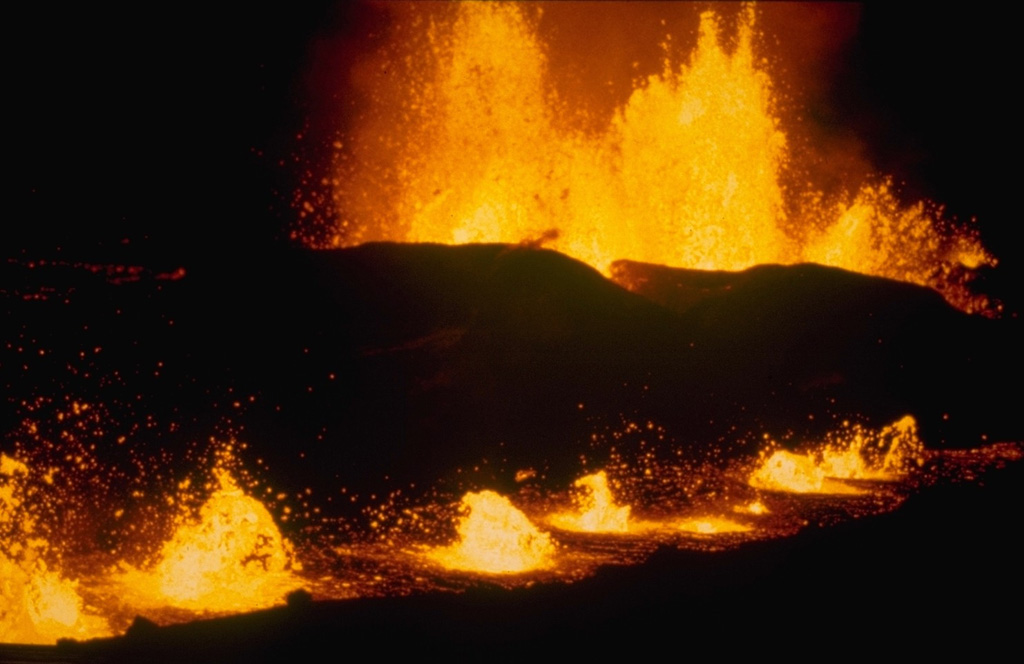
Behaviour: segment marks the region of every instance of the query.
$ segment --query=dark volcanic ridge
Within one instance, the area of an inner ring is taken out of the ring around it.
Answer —
[[[821,435],[847,419],[879,427],[910,413],[917,418],[925,444],[940,449],[1022,438],[1017,394],[1003,386],[1021,370],[1019,321],[965,316],[928,289],[815,265],[761,266],[735,273],[695,271],[621,262],[615,276],[634,290],[629,292],[587,266],[553,251],[497,244],[454,246],[377,243],[333,251],[286,251],[262,258],[156,274],[135,268],[136,279],[116,279],[117,271],[8,262],[2,300],[12,339],[0,358],[6,430],[15,430],[24,398],[100,400],[110,412],[110,436],[146,415],[155,424],[129,433],[130,444],[171,449],[231,430],[288,483],[322,489],[343,486],[373,490],[385,476],[395,483],[427,482],[489,459],[492,481],[506,482],[518,468],[546,469],[550,481],[562,484],[578,475],[581,452],[599,458],[608,451],[592,449],[592,433],[628,420],[657,423],[676,445],[699,455],[710,449],[725,457],[757,452],[745,443],[765,435],[797,441]]]

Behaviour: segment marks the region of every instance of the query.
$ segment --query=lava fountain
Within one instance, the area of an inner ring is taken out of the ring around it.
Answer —
[[[777,586],[789,591],[792,570],[723,594],[700,580],[731,577],[763,553],[790,554],[768,541],[812,529],[819,546],[828,525],[894,510],[912,495],[942,481],[966,485],[986,471],[1021,463],[1024,452],[1012,441],[977,449],[925,451],[911,415],[879,429],[848,423],[811,444],[789,445],[784,422],[775,443],[766,412],[792,398],[815,423],[856,419],[836,403],[851,376],[822,370],[802,382],[773,377],[764,384],[793,389],[773,399],[730,353],[756,336],[754,331],[703,364],[704,344],[728,323],[697,335],[683,318],[559,256],[542,279],[457,292],[433,279],[451,262],[465,268],[445,283],[487,281],[503,258],[554,254],[491,246],[498,258],[401,253],[346,263],[364,242],[543,245],[587,263],[629,288],[615,261],[624,259],[706,270],[741,270],[756,264],[814,262],[931,287],[964,312],[998,314],[998,305],[973,291],[972,278],[995,263],[970,226],[946,219],[936,203],[904,201],[894,179],[878,172],[837,185],[818,181],[803,161],[804,128],[793,118],[754,6],[695,12],[692,29],[666,24],[657,67],[637,66],[627,92],[589,105],[566,89],[543,18],[555,5],[480,3],[383,3],[392,20],[381,46],[350,73],[364,105],[331,145],[334,163],[297,194],[294,240],[336,252],[300,252],[299,262],[323,257],[325,295],[281,269],[282,296],[261,288],[241,306],[224,308],[245,280],[184,268],[146,283],[141,267],[100,283],[69,275],[65,291],[42,288],[55,269],[101,271],[96,265],[10,259],[6,269],[37,290],[0,287],[0,302],[22,326],[0,345],[0,381],[8,392],[3,415],[25,416],[25,427],[4,432],[0,473],[0,644],[82,641],[124,630],[135,615],[155,621],[112,641],[140,644],[169,633],[215,635],[227,613],[235,625],[267,625],[285,615],[290,646],[317,630],[319,653],[338,648],[337,626],[356,632],[376,614],[387,628],[359,633],[362,646],[396,632],[390,607],[417,593],[420,608],[445,605],[444,591],[505,588],[528,589],[542,579],[586,584],[581,592],[538,592],[541,603],[580,609],[580,633],[656,634],[647,615],[664,613],[670,640],[703,616],[734,631],[737,622],[719,620],[726,600],[738,616]],[[213,467],[205,484],[178,481],[189,443],[209,428],[245,431],[259,440],[256,462],[268,478],[259,493],[227,464]],[[928,578],[891,567],[893,528],[881,526],[876,557],[841,546],[823,549],[857,565],[823,558],[818,569],[855,571],[877,559],[891,579]],[[951,561],[948,523],[966,523],[953,501],[940,502],[942,534],[914,564]],[[903,367],[898,349],[876,358],[884,379],[914,373],[900,395],[921,388],[934,373]],[[44,437],[31,413],[61,395],[72,407]],[[958,577],[940,569],[952,591],[988,564],[968,540],[958,551],[975,555]],[[713,401],[727,427],[717,439],[693,433]],[[529,516],[549,513],[574,477],[574,510],[550,515],[546,533]],[[911,609],[930,608],[937,585],[930,577],[912,600]],[[569,302],[597,305],[581,323],[561,310]],[[655,352],[614,364],[608,356],[649,344]],[[947,320],[1002,325],[956,313],[928,294]],[[301,518],[273,517],[272,497],[287,516],[294,494],[303,506]],[[1017,544],[992,517],[987,542]],[[378,475],[370,457],[416,470]],[[594,574],[600,565],[643,567],[658,554],[648,570]],[[561,300],[547,284],[580,273]],[[96,392],[96,407],[66,396],[76,390]],[[752,394],[720,395],[733,382],[753,385]],[[801,587],[817,591],[821,576],[811,567]],[[431,314],[410,324],[411,300]],[[641,587],[663,598],[637,605]],[[251,630],[243,639],[251,650],[265,645]],[[692,383],[704,402],[679,398]],[[614,321],[616,334],[595,335],[593,329]],[[501,451],[476,463],[477,447]],[[994,327],[978,327],[967,339],[983,339]],[[1002,569],[1019,570],[1019,561],[1003,555]],[[637,522],[635,513],[658,515],[657,523]],[[538,334],[506,321],[537,323]],[[818,618],[819,605],[792,619]],[[291,327],[293,334],[262,334],[276,327]],[[421,291],[391,291],[415,281]],[[985,556],[1016,548],[991,546]]]
[[[576,510],[571,512],[560,512],[550,517],[549,521],[553,526],[567,530],[596,533],[625,533],[630,531],[630,505],[617,505],[608,485],[608,479],[604,470],[577,479],[573,485],[581,492],[575,496]]]
[[[258,609],[278,604],[285,593],[300,586],[301,582],[292,572],[301,568],[294,559],[290,542],[283,538],[271,515],[260,502],[245,494],[227,470],[219,468],[214,471],[213,491],[195,517],[186,511],[177,516],[173,536],[164,543],[152,568],[147,571],[133,570],[126,575],[124,582],[128,592],[138,595],[140,605],[169,606],[209,612],[234,612]]]
[[[458,539],[452,545],[435,549],[428,553],[429,558],[449,569],[499,574],[516,573],[545,568],[551,566],[556,549],[550,537],[541,531],[505,497],[492,491],[469,492],[462,498],[461,507],[465,512],[457,522]]]
[[[848,425],[829,436],[829,440],[804,453],[776,449],[770,453],[762,452],[760,464],[750,475],[749,482],[751,486],[763,489],[804,493],[859,494],[863,491],[834,480],[896,480],[924,462],[924,447],[918,437],[916,421],[909,415],[875,432],[856,425]]]
[[[49,543],[36,528],[36,524],[25,502],[27,496],[38,489],[33,482],[39,479],[25,464],[0,452],[0,591],[0,642],[49,643],[64,637],[92,638],[110,635],[110,629],[102,617],[89,614],[75,582],[46,562],[59,552],[52,551]]]
[[[837,188],[813,181],[801,156],[802,125],[782,122],[781,100],[764,54],[767,38],[758,31],[757,9],[747,4],[735,17],[734,38],[727,37],[726,20],[712,9],[701,13],[696,43],[687,58],[679,57],[672,26],[667,26],[660,72],[634,78],[631,92],[603,122],[598,111],[570,103],[550,65],[549,45],[540,35],[543,5],[470,2],[441,7],[396,6],[393,41],[360,65],[354,79],[370,106],[336,142],[334,172],[320,181],[329,194],[311,186],[297,193],[295,204],[300,221],[293,237],[317,247],[350,246],[373,240],[452,243],[493,242],[545,244],[614,276],[613,261],[621,259],[708,270],[740,270],[759,264],[812,262],[933,287],[963,311],[995,313],[996,305],[967,288],[979,267],[995,265],[971,227],[944,219],[941,207],[923,200],[905,205],[890,177],[875,172],[856,185]],[[388,71],[388,76],[361,76],[370,71]]]

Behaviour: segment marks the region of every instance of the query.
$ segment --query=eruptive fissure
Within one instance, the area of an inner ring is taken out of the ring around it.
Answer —
[[[363,105],[331,146],[334,162],[296,194],[295,247],[278,248],[281,265],[230,276],[202,268],[159,271],[95,261],[11,259],[4,266],[16,286],[0,285],[0,305],[19,326],[0,346],[1,415],[9,425],[0,438],[0,646],[94,640],[141,643],[165,627],[250,613],[296,630],[343,604],[386,606],[411,596],[523,591],[529,611],[554,596],[525,589],[582,583],[607,573],[633,596],[627,573],[669,551],[694,565],[805,534],[809,540],[861,517],[894,514],[912,498],[940,486],[968,485],[990,471],[1024,467],[1013,395],[1000,386],[1019,375],[1019,326],[973,285],[975,277],[997,264],[970,225],[946,218],[941,204],[905,201],[893,177],[878,173],[838,186],[815,181],[799,150],[805,130],[785,104],[754,5],[694,12],[693,36],[666,22],[658,67],[635,69],[627,94],[596,111],[559,86],[541,2],[384,3],[389,22],[380,49],[364,55],[349,74]],[[716,599],[701,570],[680,575],[694,586],[694,613]]]
[[[126,561],[132,549],[114,550],[99,565],[94,553],[90,568],[73,581],[46,561],[74,560],[74,541],[48,541],[39,535],[55,531],[52,524],[37,525],[26,506],[50,488],[55,467],[42,474],[5,453],[0,457],[0,567],[3,571],[2,636],[5,642],[50,643],[57,639],[103,637],[124,627],[126,606],[169,623],[191,616],[233,613],[278,605],[291,590],[313,587],[321,598],[403,593],[431,588],[423,576],[454,580],[464,574],[504,577],[512,584],[532,584],[540,573],[570,581],[587,576],[603,562],[640,561],[653,546],[669,544],[684,548],[722,547],[795,532],[806,525],[804,510],[812,507],[785,497],[805,494],[834,495],[833,514],[857,515],[895,509],[915,486],[1022,457],[1016,445],[953,455],[923,449],[910,415],[877,430],[848,422],[817,444],[799,446],[800,453],[783,450],[766,436],[754,468],[740,457],[719,468],[725,483],[705,471],[643,455],[631,463],[614,457],[620,496],[614,495],[605,470],[584,475],[572,484],[571,509],[552,508],[551,493],[540,489],[536,471],[517,471],[515,480],[524,484],[514,501],[490,489],[468,491],[459,502],[454,542],[432,547],[422,543],[451,528],[439,501],[415,506],[397,490],[384,505],[371,508],[373,523],[361,534],[349,524],[342,530],[351,541],[343,547],[306,544],[298,553],[264,505],[241,488],[234,474],[238,444],[219,446],[210,481],[196,491],[188,480],[178,483],[178,496],[166,496],[167,505],[188,505],[197,494],[205,496],[198,509],[179,508],[167,537],[149,561],[137,566]],[[330,571],[332,557],[371,566],[369,576],[354,571]],[[326,544],[337,537],[326,520],[317,529]],[[101,512],[124,513],[123,505],[99,505]],[[625,432],[657,429],[626,423]],[[80,459],[78,464],[102,470],[95,461]],[[546,533],[537,523],[547,523],[554,529]]]
[[[359,67],[388,74],[357,80],[370,105],[337,140],[335,171],[321,181],[329,195],[312,185],[296,194],[299,223],[294,236],[314,247],[351,246],[374,240],[453,243],[537,241],[609,273],[611,262],[622,259],[704,270],[741,270],[758,264],[814,262],[931,287],[963,311],[996,314],[999,305],[968,287],[979,268],[996,264],[971,227],[945,218],[941,206],[925,201],[905,204],[891,178],[879,173],[839,190],[812,182],[791,137],[802,129],[782,123],[776,84],[771,79],[753,4],[737,13],[733,47],[726,46],[724,21],[714,9],[702,12],[696,45],[684,62],[678,59],[672,26],[666,25],[662,71],[634,79],[632,92],[602,127],[586,108],[572,107],[557,87],[538,27],[544,9],[531,4],[467,2],[444,8],[404,6],[394,14],[393,40]]]

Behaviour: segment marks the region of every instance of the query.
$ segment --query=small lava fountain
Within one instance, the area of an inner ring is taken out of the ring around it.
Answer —
[[[914,466],[920,466],[923,462],[924,447],[917,435],[917,425],[913,417],[905,416],[898,421],[873,432],[857,425],[848,426],[817,449],[803,454],[785,450],[775,450],[770,454],[762,453],[761,463],[750,475],[749,482],[754,488],[799,493],[859,494],[863,491],[837,480],[896,480]]]
[[[492,491],[469,492],[462,498],[461,507],[467,512],[460,517],[457,525],[458,539],[452,545],[435,549],[428,553],[429,558],[449,569],[499,574],[518,573],[547,568],[552,565],[556,547],[550,536],[542,532],[506,498]]]
[[[777,450],[767,457],[751,475],[749,481],[751,486],[762,489],[798,493],[857,494],[863,493],[860,490],[830,479],[820,464],[813,456],[797,454],[786,450]]]
[[[576,510],[572,512],[560,512],[547,519],[553,526],[566,530],[595,533],[627,533],[630,529],[630,506],[617,504],[612,496],[605,471],[599,471],[576,480],[574,486],[582,491],[575,496]]]
[[[245,494],[227,470],[218,467],[214,472],[214,490],[195,516],[185,512],[177,516],[173,535],[162,547],[152,567],[146,571],[132,570],[125,576],[124,583],[143,605],[170,606],[200,611],[217,612],[246,611],[280,604],[286,593],[301,586],[301,581],[292,573],[299,569],[289,541],[283,537],[268,511],[260,502]]]
[[[53,643],[58,637],[92,638],[109,635],[111,631],[102,617],[87,614],[83,598],[78,591],[78,584],[62,575],[59,569],[48,566],[46,559],[54,555],[47,540],[36,531],[36,525],[25,504],[25,495],[33,490],[29,485],[32,479],[28,465],[4,454],[0,454],[0,591],[0,642]]]

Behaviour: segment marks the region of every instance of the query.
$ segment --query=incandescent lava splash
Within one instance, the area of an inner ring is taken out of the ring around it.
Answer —
[[[158,607],[167,606],[205,612],[237,612],[269,607],[279,603],[286,593],[301,586],[302,582],[294,573],[302,568],[295,559],[290,542],[284,538],[266,507],[257,500],[245,494],[227,469],[219,467],[214,469],[214,481],[210,486],[212,491],[195,516],[184,510],[175,519],[173,536],[162,545],[155,562],[145,571],[132,569],[124,577],[123,584],[140,604]]]
[[[505,497],[492,491],[468,492],[462,499],[461,506],[465,512],[457,523],[458,539],[451,545],[430,550],[428,557],[448,569],[500,574],[517,573],[546,568],[552,566],[556,548],[550,536],[542,532]]]
[[[672,27],[668,25],[661,72],[634,80],[631,94],[602,125],[587,108],[571,107],[557,88],[539,27],[543,6],[468,2],[446,7],[403,5],[395,13],[394,39],[353,74],[372,109],[351,120],[350,129],[334,145],[336,156],[332,174],[295,195],[299,224],[292,237],[316,247],[352,246],[368,241],[541,243],[609,273],[612,262],[621,259],[706,270],[742,270],[757,264],[813,262],[932,287],[963,311],[996,314],[998,306],[967,287],[979,267],[996,265],[970,227],[943,219],[941,207],[924,201],[904,205],[890,177],[877,174],[839,191],[809,181],[790,136],[801,129],[783,127],[776,88],[769,73],[752,5],[737,12],[735,45],[729,48],[723,18],[713,11],[702,12],[696,46],[685,63],[672,58]],[[367,76],[366,71],[387,71],[387,76]]]
[[[39,479],[26,464],[0,452],[0,643],[13,642],[36,644],[52,643],[60,637],[93,638],[111,635],[111,631],[103,617],[89,614],[76,582],[64,576],[59,569],[47,564],[57,554],[38,530],[25,498],[39,489],[34,484]]]
[[[877,431],[871,431],[857,425],[849,425],[831,436],[823,445],[804,453],[776,449],[770,453],[762,452],[759,466],[750,474],[749,482],[752,487],[769,490],[800,493],[859,494],[864,492],[838,480],[896,480],[924,462],[924,447],[917,434],[917,425],[913,416],[907,416]]]
[[[556,527],[568,530],[596,533],[625,533],[630,531],[630,505],[618,505],[612,496],[605,471],[599,471],[576,480],[574,486],[582,491],[576,498],[576,511],[558,513],[549,518],[550,523]]]

